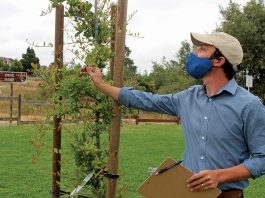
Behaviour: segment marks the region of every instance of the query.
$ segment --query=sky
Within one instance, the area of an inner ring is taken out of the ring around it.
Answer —
[[[190,32],[196,32],[200,33],[211,32],[220,24],[221,18],[219,6],[226,8],[230,0],[137,0],[128,0],[128,15],[136,13],[128,23],[127,31],[138,34],[143,38],[134,37],[127,35],[126,40],[126,44],[132,51],[130,58],[133,60],[138,69],[138,72],[143,73],[147,71],[148,73],[152,71],[152,62],[160,62],[164,56],[168,60],[173,59],[177,52],[182,41],[186,39],[190,42]],[[0,57],[4,57],[16,59],[21,59],[22,54],[26,52],[26,50],[32,43],[42,45],[43,42],[50,43],[54,43],[54,31],[55,21],[54,12],[45,16],[40,16],[42,12],[47,10],[49,4],[49,0],[26,0],[20,1],[0,0]],[[54,59],[54,48],[32,47],[34,48],[36,55],[40,60],[40,65],[49,65]],[[70,51],[64,51],[64,61],[69,62],[73,57]],[[241,5],[244,7],[249,0],[234,0],[232,1]]]

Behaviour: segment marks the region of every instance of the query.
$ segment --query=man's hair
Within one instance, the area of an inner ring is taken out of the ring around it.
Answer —
[[[222,56],[225,58],[225,61],[223,65],[222,64],[222,68],[224,69],[224,72],[226,76],[228,79],[229,80],[233,78],[235,74],[235,72],[232,65],[231,64],[225,57],[218,49],[216,49],[212,57],[212,58],[216,58],[217,59]]]

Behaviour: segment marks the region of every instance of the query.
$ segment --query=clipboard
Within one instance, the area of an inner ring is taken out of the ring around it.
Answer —
[[[154,173],[145,180],[137,190],[137,192],[147,198],[217,198],[221,192],[217,187],[212,189],[192,192],[186,187],[186,180],[194,174],[181,165],[180,164],[173,166],[171,165],[177,162],[169,157],[163,161]],[[172,166],[171,168],[167,170],[160,174],[157,173],[163,169]]]

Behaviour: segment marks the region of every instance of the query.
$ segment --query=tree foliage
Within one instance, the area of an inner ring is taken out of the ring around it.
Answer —
[[[0,71],[8,71],[19,72],[23,71],[23,67],[20,61],[16,59],[11,62],[13,63],[9,64],[4,63],[0,58]]]
[[[84,125],[84,131],[80,132],[71,131],[73,137],[71,146],[77,168],[77,180],[80,181],[89,173],[93,171],[95,174],[89,182],[87,183],[88,195],[94,197],[104,197],[105,191],[105,179],[100,174],[100,170],[106,166],[107,146],[102,143],[100,138],[101,134],[109,131],[110,122],[112,114],[110,98],[96,90],[91,81],[88,77],[79,75],[80,71],[79,65],[68,68],[65,64],[64,67],[60,70],[62,79],[58,87],[55,81],[56,68],[50,66],[47,70],[35,68],[35,72],[44,80],[40,85],[43,95],[50,104],[52,104],[52,108],[49,108],[46,115],[48,119],[55,115],[70,119],[75,120]]]
[[[100,170],[106,166],[107,147],[101,141],[100,135],[109,131],[110,122],[112,114],[111,108],[111,100],[105,95],[97,91],[94,86],[91,85],[91,80],[87,77],[80,77],[79,74],[80,71],[78,67],[70,70],[68,69],[63,70],[63,79],[60,84],[60,88],[56,94],[58,99],[61,95],[63,99],[62,105],[60,105],[58,111],[64,115],[78,115],[78,120],[84,123],[84,132],[80,134],[75,133],[73,141],[72,148],[74,152],[75,162],[82,177],[90,172],[95,172],[95,176],[87,183],[92,186],[91,191],[91,196],[96,195],[96,197],[104,197],[105,193],[105,181],[100,174]]]
[[[112,114],[110,99],[95,89],[88,77],[80,77],[80,66],[74,64],[70,67],[64,66],[60,71],[62,77],[58,86],[54,79],[56,69],[53,65],[47,70],[40,70],[36,68],[36,72],[43,78],[44,82],[41,86],[46,97],[51,100],[54,107],[50,114],[60,116],[76,115],[74,117],[84,124],[84,130],[80,133],[74,133],[72,147],[78,172],[79,181],[83,179],[85,175],[92,171],[95,173],[92,179],[89,181],[87,186],[91,197],[105,197],[105,186],[106,180],[100,174],[100,170],[107,166],[107,149],[101,140],[101,134],[109,131],[110,122]],[[54,8],[59,4],[64,4],[65,12],[64,14],[70,25],[69,29],[71,30],[68,36],[72,41],[72,45],[68,47],[80,61],[88,65],[96,65],[102,69],[105,68],[113,54],[110,47],[112,28],[112,23],[110,19],[110,14],[111,4],[109,0],[98,0],[98,7],[97,12],[95,12],[93,3],[89,1],[77,0],[50,0],[51,4],[50,9]]]
[[[161,94],[170,93],[175,93],[183,90],[194,84],[197,81],[190,77],[186,74],[185,65],[185,64],[187,57],[192,50],[193,48],[191,44],[185,40],[181,44],[181,46],[179,50],[175,55],[175,59],[171,60],[167,60],[164,56],[160,63],[154,62],[153,63],[153,69],[149,76],[152,80],[154,84],[155,89],[157,93],[163,93]]]
[[[123,78],[125,81],[130,79],[132,78],[136,78],[137,76],[137,67],[134,63],[134,62],[130,57],[131,51],[129,47],[127,45],[125,48],[125,54],[124,69],[124,73]]]
[[[58,3],[65,4],[65,17],[67,17],[71,26],[68,30],[75,33],[67,35],[71,38],[73,44],[70,49],[76,57],[78,59],[88,65],[96,65],[101,68],[105,68],[113,54],[110,48],[111,37],[111,33],[114,31],[112,27],[112,22],[110,16],[112,4],[111,4],[110,0],[97,0],[97,11],[95,12],[93,3],[95,1],[71,0],[50,0],[53,9]]]
[[[36,56],[35,52],[33,48],[28,47],[25,54],[22,54],[22,59],[20,61],[23,67],[23,71],[29,73],[27,74],[31,75],[33,71],[32,71],[33,69],[32,64],[34,64],[39,67],[39,58],[37,57]]]
[[[263,0],[251,0],[247,3],[245,7],[241,8],[239,4],[234,3],[230,0],[230,2],[227,8],[220,7],[220,12],[223,18],[221,23],[217,30],[226,32],[236,37],[240,42],[242,46],[244,53],[244,57],[243,61],[241,65],[241,72],[238,73],[237,78],[241,85],[245,87],[245,75],[247,70],[254,78],[253,86],[255,86],[250,90],[255,94],[256,94],[265,100],[265,80],[265,56],[264,58],[265,50],[264,44],[265,42],[265,6]]]

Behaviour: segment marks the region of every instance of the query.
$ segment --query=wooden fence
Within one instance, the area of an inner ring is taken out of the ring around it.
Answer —
[[[10,106],[9,117],[0,117],[0,121],[8,121],[11,123],[16,120],[17,124],[28,124],[32,123],[41,122],[41,120],[23,120],[21,119],[22,115],[22,102],[21,95],[17,96],[14,96],[0,97],[0,102],[3,101],[9,101]],[[145,115],[139,115],[139,111],[138,110],[138,115],[128,116],[123,116],[122,118],[125,122],[128,120],[134,120],[133,122],[138,125],[140,123],[173,123],[180,124],[180,120],[178,117],[173,119],[153,118],[149,118],[151,117],[145,118],[144,119]],[[23,100],[23,105],[30,106],[48,106],[49,104],[48,102],[44,101],[39,101],[25,100],[24,102]],[[75,123],[79,122],[75,119],[71,120],[64,118],[64,122],[69,123]],[[17,108],[16,112],[15,110],[14,112],[14,104]]]
[[[134,115],[136,116],[123,116],[124,119],[134,119],[136,124],[138,125],[138,124],[142,122],[143,123],[173,123],[180,124],[180,118],[176,117],[178,118],[172,119],[166,119],[150,118],[143,118],[138,115]]]
[[[17,95],[19,96],[7,96],[5,97],[1,96],[0,98],[0,102],[3,101],[9,101],[9,112],[7,113],[2,113],[0,116],[0,121],[8,121],[11,123],[16,120],[17,124],[27,124],[39,122],[42,120],[22,120],[23,115],[22,108],[23,104],[25,106],[33,106],[37,107],[44,106],[48,106],[49,104],[49,103],[45,101],[41,101],[25,100],[22,103],[22,99],[21,95]],[[35,114],[39,114],[41,112],[39,112]],[[25,112],[24,115],[25,117]]]
[[[2,97],[1,95],[0,100],[1,101],[10,101],[10,112],[9,117],[0,117],[0,121],[10,121],[8,122],[12,123],[12,121],[17,121],[17,124],[19,124],[21,120],[21,95],[17,96],[12,96]],[[18,112],[16,116],[14,118],[13,111],[13,106],[14,102],[17,102],[18,108]]]

